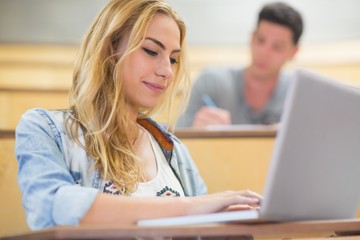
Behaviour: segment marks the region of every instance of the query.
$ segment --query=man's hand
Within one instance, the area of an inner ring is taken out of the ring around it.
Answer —
[[[206,127],[210,125],[231,125],[231,115],[229,111],[220,108],[212,107],[202,107],[196,114],[194,118],[193,124],[192,126],[196,128],[201,128]]]

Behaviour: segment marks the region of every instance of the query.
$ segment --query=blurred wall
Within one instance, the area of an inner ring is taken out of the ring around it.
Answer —
[[[239,44],[247,43],[250,35],[256,25],[257,15],[263,4],[274,1],[266,0],[167,0],[179,13],[184,19],[188,26],[189,32],[189,39],[192,44]],[[358,12],[360,8],[360,0],[282,0],[287,3],[296,8],[302,14],[305,24],[305,30],[302,41],[308,43],[355,39],[360,39],[360,15]]]
[[[0,0],[0,42],[35,43],[76,44],[80,43],[83,35],[97,14],[107,2],[107,0]]]
[[[86,30],[102,7],[106,4],[108,0],[0,0],[0,42],[16,42],[55,43],[78,44]],[[257,13],[263,4],[271,1],[265,0],[167,0],[183,18],[188,26],[188,40],[191,45],[235,45],[247,43],[250,34],[255,25]],[[305,21],[305,33],[302,42],[317,42],[356,39],[360,39],[360,16],[358,12],[360,5],[360,0],[283,0],[296,8],[303,14]]]

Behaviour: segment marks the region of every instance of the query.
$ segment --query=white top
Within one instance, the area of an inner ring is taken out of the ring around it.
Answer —
[[[174,196],[185,196],[184,192],[180,183],[173,172],[162,151],[159,145],[154,138],[146,129],[142,128],[148,135],[150,140],[151,146],[155,156],[156,160],[157,169],[157,173],[155,177],[149,181],[145,182],[140,182],[136,191],[130,194],[132,196],[137,196],[141,197],[148,196],[165,196],[169,197]],[[120,192],[117,188],[112,181],[106,181],[102,187],[104,193],[116,195],[120,195]]]
[[[166,159],[159,145],[156,141],[153,136],[144,129],[148,135],[150,140],[151,146],[155,155],[157,167],[157,174],[151,181],[143,182],[139,183],[137,190],[130,195],[134,196],[185,196],[182,188],[178,180],[171,169],[169,164]]]

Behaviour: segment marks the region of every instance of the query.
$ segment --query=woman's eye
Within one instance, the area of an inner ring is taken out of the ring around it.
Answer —
[[[144,51],[148,54],[152,56],[156,56],[157,54],[157,52],[151,50],[146,48],[143,48]]]
[[[170,63],[173,64],[177,64],[178,63],[177,59],[173,58],[170,58]]]
[[[151,56],[156,56],[159,54],[155,51],[151,50],[147,48],[143,48],[144,51]],[[170,63],[173,64],[177,64],[178,62],[176,58],[170,58]]]

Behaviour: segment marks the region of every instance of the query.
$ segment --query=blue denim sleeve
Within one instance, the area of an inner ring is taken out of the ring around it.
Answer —
[[[97,189],[81,187],[76,185],[65,163],[61,141],[61,137],[54,124],[52,125],[50,120],[45,118],[39,110],[30,110],[23,115],[16,129],[16,143],[15,150],[19,166],[18,175],[18,181],[23,198],[22,202],[26,212],[27,223],[32,230],[40,229],[57,225],[77,225],[89,209],[98,193]]]
[[[199,171],[192,158],[188,150],[184,144],[177,138],[173,135],[174,144],[174,148],[173,157],[171,160],[171,166],[180,177],[186,196],[196,196],[203,195],[207,194],[207,188],[205,183],[200,175]]]

